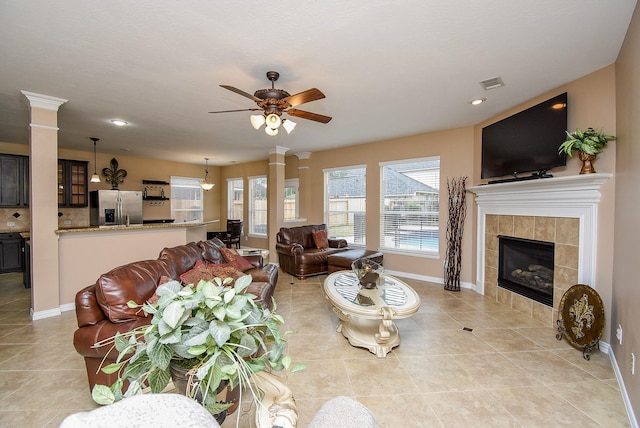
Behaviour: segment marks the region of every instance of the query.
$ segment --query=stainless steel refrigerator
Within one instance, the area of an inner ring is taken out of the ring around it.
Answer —
[[[90,226],[142,225],[143,221],[143,214],[142,191],[105,190],[90,191]]]

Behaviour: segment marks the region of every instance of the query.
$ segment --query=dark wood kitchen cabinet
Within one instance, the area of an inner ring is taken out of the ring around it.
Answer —
[[[24,240],[19,233],[2,233],[0,236],[0,273],[17,272],[22,272],[24,269]]]
[[[28,206],[29,202],[29,158],[26,156],[0,154],[0,206]]]
[[[60,159],[58,161],[58,207],[84,207],[88,206],[88,162],[84,161]]]

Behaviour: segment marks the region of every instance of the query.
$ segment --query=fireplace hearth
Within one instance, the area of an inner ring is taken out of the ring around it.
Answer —
[[[553,308],[554,250],[555,244],[550,242],[498,235],[498,286],[534,300]]]

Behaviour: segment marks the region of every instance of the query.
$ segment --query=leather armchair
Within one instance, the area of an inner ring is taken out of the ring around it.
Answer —
[[[322,230],[328,233],[328,229],[325,223],[320,225],[307,225],[288,228],[282,227],[277,235],[276,250],[278,254],[280,268],[284,271],[295,276],[300,279],[304,279],[309,276],[327,273],[328,269],[327,257],[331,254],[348,250],[348,245],[346,239],[328,239],[329,247],[324,249],[317,249],[313,236],[313,231]]]

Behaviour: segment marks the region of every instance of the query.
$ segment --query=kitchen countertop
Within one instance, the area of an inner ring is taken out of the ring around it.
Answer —
[[[211,220],[200,223],[153,223],[141,225],[119,226],[102,226],[104,227],[94,226],[76,227],[62,228],[55,231],[58,234],[89,232],[100,232],[118,230],[154,229],[178,228],[183,227],[196,227],[215,223],[219,223],[219,220]],[[9,230],[1,232],[0,233],[19,233],[22,238],[29,239],[30,237],[30,229],[24,230]]]
[[[12,229],[10,230],[4,230],[0,231],[1,234],[21,234],[19,235],[23,238],[29,238],[29,233],[31,232],[27,229],[28,230],[16,229]]]
[[[214,220],[198,223],[164,223],[140,224],[125,226],[126,225],[118,226],[94,226],[60,229],[55,232],[58,234],[95,232],[123,231],[130,230],[164,229],[173,228],[198,227],[219,222],[219,220]]]

